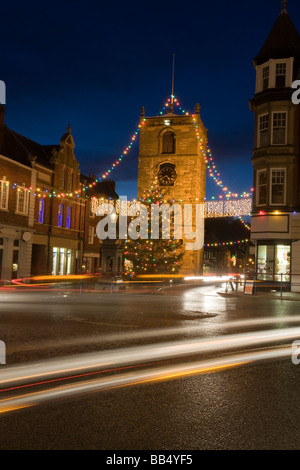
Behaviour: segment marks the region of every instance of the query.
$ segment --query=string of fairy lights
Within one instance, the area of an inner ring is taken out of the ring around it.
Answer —
[[[238,217],[242,224],[250,231],[250,226],[245,222],[239,214],[250,214],[251,210],[251,204],[250,193],[245,192],[241,195],[232,192],[225,186],[220,178],[220,174],[214,161],[209,144],[204,142],[199,133],[199,127],[195,115],[191,115],[195,126],[196,135],[199,142],[200,148],[208,171],[208,175],[225,194],[219,196],[219,201],[213,197],[212,201],[206,202],[206,209],[205,213],[206,217],[218,217],[226,215]],[[23,190],[30,193],[34,190],[34,196],[40,198],[56,198],[60,199],[69,198],[92,198],[87,195],[87,190],[96,186],[98,182],[104,181],[109,178],[112,172],[119,167],[132,148],[137,139],[141,128],[146,121],[145,117],[132,136],[128,145],[124,149],[120,156],[115,160],[111,167],[102,173],[102,177],[97,178],[93,181],[79,189],[74,191],[58,191],[40,188],[38,187],[34,189],[32,187],[26,188],[15,182],[11,185],[12,189]],[[220,211],[220,201],[224,198],[224,202],[233,198],[237,199],[235,207],[232,212],[224,207]],[[186,115],[190,115],[186,110],[181,107],[177,98],[173,96],[173,104],[181,112]],[[171,103],[170,97],[160,112],[160,115],[164,114],[168,109]],[[5,180],[0,180],[2,187],[9,188],[10,183]],[[159,192],[157,187],[154,189]]]
[[[242,245],[247,244],[251,241],[248,239],[244,239],[236,241],[224,242],[218,243],[204,244],[204,247],[212,248],[217,247],[232,247],[236,245]]]
[[[84,193],[89,189],[96,185],[98,182],[105,181],[111,174],[115,170],[119,167],[132,148],[138,137],[141,128],[146,121],[145,117],[132,136],[128,145],[124,149],[120,156],[112,163],[111,167],[107,168],[102,174],[102,176],[97,178],[92,182],[73,192],[72,190],[59,192],[54,190],[36,188],[34,195],[38,197],[62,197],[60,198],[69,197],[89,197]],[[194,114],[193,116],[197,136],[200,141],[200,146],[208,171],[209,177],[213,179],[217,186],[223,190],[226,194],[225,196],[227,199],[231,197],[236,198],[250,198],[250,192],[239,195],[230,191],[224,185],[220,178],[220,174],[213,159],[211,151],[208,143],[205,151],[203,140],[199,138],[198,127]],[[179,111],[186,115],[190,115],[186,110],[181,107],[177,98],[173,97],[174,106],[177,106]],[[170,105],[171,101],[169,97],[160,114],[164,113]],[[12,188],[14,189],[22,186],[17,183],[13,183]],[[7,184],[9,183],[3,180],[3,183]],[[219,200],[223,198],[223,196],[219,196]],[[27,189],[31,192],[32,188]],[[216,197],[212,197],[213,201]]]

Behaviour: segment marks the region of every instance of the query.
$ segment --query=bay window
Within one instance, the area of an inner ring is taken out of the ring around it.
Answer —
[[[270,197],[271,201],[271,205],[285,205],[285,201],[286,199],[285,195],[286,189],[285,191],[286,185],[286,170],[284,169],[272,169],[271,172],[271,193]]]
[[[275,145],[286,145],[286,141],[287,119],[287,113],[285,112],[277,112],[273,114],[273,121],[272,144]]]

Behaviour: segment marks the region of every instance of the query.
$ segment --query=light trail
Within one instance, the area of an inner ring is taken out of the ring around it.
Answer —
[[[290,328],[247,333],[241,333],[233,335],[225,335],[207,339],[202,339],[170,342],[124,348],[94,353],[87,353],[64,358],[55,359],[42,362],[38,362],[5,368],[1,373],[0,382],[1,385],[40,379],[44,377],[61,376],[79,371],[83,371],[134,364],[138,363],[162,360],[208,352],[216,352],[238,348],[252,347],[280,341],[300,339],[300,327],[295,328]]]
[[[193,363],[189,363],[161,368],[160,367],[145,371],[141,371],[119,374],[109,377],[62,386],[46,390],[0,400],[0,413],[3,413],[39,404],[43,402],[60,398],[66,398],[74,395],[99,391],[104,390],[110,390],[127,386],[137,385],[160,381],[170,380],[198,374],[217,372],[247,364],[259,361],[283,358],[291,355],[293,349],[289,348],[268,350],[252,353],[237,355]]]
[[[45,340],[41,342],[32,342],[25,347],[25,346],[10,348],[14,352],[19,352],[48,349],[54,346],[56,348],[61,347],[99,344],[109,342],[139,340],[172,336],[177,335],[187,335],[193,333],[200,332],[207,328],[207,322],[206,324],[178,327],[172,327],[156,329],[142,330],[93,336],[89,337],[77,337],[53,342],[53,340]],[[243,328],[271,325],[294,324],[300,323],[300,315],[296,315],[294,316],[269,317],[247,320],[227,322],[226,324],[217,322],[211,322],[209,325],[211,329],[217,329],[221,327],[226,329]],[[197,319],[196,314],[194,319]],[[201,312],[198,313],[203,315]]]

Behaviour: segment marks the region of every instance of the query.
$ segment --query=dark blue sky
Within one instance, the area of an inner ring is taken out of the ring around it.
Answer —
[[[7,91],[6,124],[16,131],[43,144],[57,144],[70,122],[76,145],[76,153],[82,172],[101,175],[120,155],[138,126],[141,106],[145,106],[146,115],[157,115],[171,91],[172,53],[176,53],[175,82],[175,94],[186,110],[192,112],[197,101],[201,104],[201,117],[208,130],[208,137],[215,161],[225,184],[233,192],[248,191],[252,186],[253,116],[249,109],[248,100],[254,93],[255,79],[252,58],[257,55],[281,10],[281,0],[246,1],[234,0],[153,2],[102,2],[54,0],[50,2],[6,2],[1,7],[1,80],[6,81]],[[138,145],[135,147],[112,177],[117,181],[117,193],[131,197],[136,195]],[[300,0],[289,0],[288,11],[300,32]],[[207,188],[207,197],[220,195],[219,189],[209,180]]]

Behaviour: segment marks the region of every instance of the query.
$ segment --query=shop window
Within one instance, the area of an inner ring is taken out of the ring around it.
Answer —
[[[259,280],[273,280],[274,272],[274,245],[262,245],[258,246],[257,259],[257,276]]]
[[[265,281],[288,282],[290,281],[290,257],[291,247],[288,245],[259,245],[257,248],[257,279]]]
[[[275,269],[275,280],[278,281],[288,282],[290,279],[290,254],[291,248],[288,244],[287,246],[282,245],[278,245],[276,246]]]
[[[67,249],[67,259],[66,274],[69,275],[71,274],[72,264],[72,251],[71,249]]]

